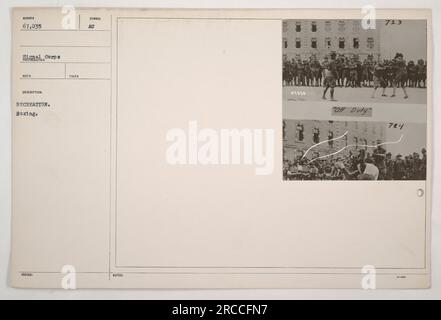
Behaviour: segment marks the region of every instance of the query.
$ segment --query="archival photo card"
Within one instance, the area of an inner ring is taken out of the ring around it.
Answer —
[[[431,279],[430,233],[432,140],[431,135],[431,93],[432,87],[431,10],[372,10],[375,17],[367,20],[360,9],[183,10],[173,9],[19,7],[11,11],[12,225],[10,285],[17,288],[228,289],[233,288],[429,288]]]

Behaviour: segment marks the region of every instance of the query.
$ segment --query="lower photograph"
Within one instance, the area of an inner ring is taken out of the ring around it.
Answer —
[[[290,120],[286,118],[283,122],[283,177],[284,181],[303,180],[426,180],[426,123],[405,123],[361,121]]]

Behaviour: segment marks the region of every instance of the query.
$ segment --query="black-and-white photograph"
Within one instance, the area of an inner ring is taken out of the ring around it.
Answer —
[[[283,41],[282,45],[283,59],[283,94],[284,104],[288,101],[330,101],[353,102],[398,103],[426,104],[427,97],[427,26],[425,20],[374,20],[368,26],[361,20],[284,20],[283,25]]]
[[[283,180],[425,180],[427,163],[426,156],[426,125],[422,123],[404,123],[361,121],[283,120]]]

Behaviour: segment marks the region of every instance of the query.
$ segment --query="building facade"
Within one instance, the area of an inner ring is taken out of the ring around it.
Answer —
[[[380,32],[378,23],[376,29],[370,29],[366,30],[362,28],[361,20],[284,20],[282,23],[283,40],[282,47],[284,59],[298,59],[307,60],[312,55],[316,55],[319,60],[321,60],[332,51],[347,56],[358,55],[360,60],[364,60],[368,55],[372,55],[374,59],[380,58]]]
[[[341,153],[342,156],[346,155],[351,151],[353,152],[362,148],[372,153],[373,148],[366,147],[366,145],[376,145],[378,140],[385,141],[386,129],[387,124],[380,122],[360,122],[309,120],[283,120],[283,127],[284,151],[284,160],[293,160],[300,156],[301,157],[308,148],[317,143],[338,138],[348,132],[343,138],[333,141],[321,144],[314,149],[308,157],[310,159],[314,156],[320,156],[329,154],[337,151],[349,145],[350,146]]]

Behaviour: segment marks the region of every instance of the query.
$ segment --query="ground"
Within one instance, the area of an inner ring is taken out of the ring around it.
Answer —
[[[422,88],[406,88],[409,98],[404,100],[404,94],[402,88],[397,88],[396,93],[396,97],[390,97],[392,94],[392,88],[387,88],[386,93],[387,97],[381,97],[382,89],[380,88],[376,90],[375,98],[371,98],[373,88],[367,87],[369,88],[344,88],[336,87],[335,90],[334,97],[337,101],[344,102],[363,102],[388,103],[426,104],[426,100],[427,90]],[[283,88],[283,99],[290,101],[323,101],[322,98],[324,87],[299,87],[287,86]],[[330,95],[328,89],[327,98],[330,101]]]

